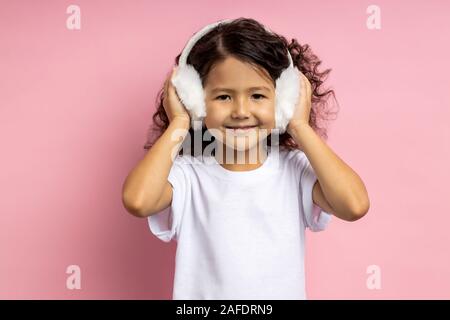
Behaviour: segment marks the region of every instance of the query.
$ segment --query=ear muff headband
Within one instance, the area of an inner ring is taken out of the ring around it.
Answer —
[[[186,108],[191,118],[191,125],[194,130],[198,130],[202,128],[203,119],[206,115],[205,95],[200,76],[193,66],[186,63],[188,55],[195,44],[200,38],[218,25],[232,22],[235,19],[226,19],[215,22],[204,27],[193,35],[186,44],[180,57],[177,72],[171,80],[181,101]],[[275,127],[283,134],[293,114],[300,95],[300,71],[293,65],[293,61],[288,49],[287,51],[290,64],[281,74],[276,81],[275,92]],[[272,33],[272,31],[265,27],[266,31]]]

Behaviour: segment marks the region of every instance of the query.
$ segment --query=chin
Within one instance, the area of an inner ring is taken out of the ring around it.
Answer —
[[[236,137],[235,136],[234,141],[226,142],[226,144],[228,147],[240,152],[242,152],[254,149],[258,146],[258,141],[256,138],[248,137]]]

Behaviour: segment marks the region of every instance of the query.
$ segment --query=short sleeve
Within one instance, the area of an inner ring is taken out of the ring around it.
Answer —
[[[300,172],[300,193],[303,215],[303,219],[306,227],[315,232],[324,230],[331,219],[332,215],[326,212],[320,207],[313,202],[313,193],[312,193],[314,185],[317,180],[317,177],[307,157],[303,152],[299,152],[296,156],[297,168]]]
[[[147,217],[150,230],[156,237],[165,242],[169,242],[173,239],[178,240],[179,233],[182,219],[185,208],[188,182],[186,178],[186,173],[183,169],[183,165],[176,158],[168,175],[168,181],[172,186],[172,201],[170,206],[160,212]]]

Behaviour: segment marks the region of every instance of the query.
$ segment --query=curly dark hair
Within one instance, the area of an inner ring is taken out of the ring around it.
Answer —
[[[281,74],[283,70],[289,66],[289,61],[286,50],[287,47],[293,59],[294,65],[307,77],[311,84],[312,95],[311,100],[311,109],[309,123],[316,133],[324,140],[328,139],[325,121],[329,120],[329,114],[338,114],[328,108],[328,99],[331,94],[337,103],[334,91],[330,89],[323,89],[323,83],[332,69],[319,72],[318,68],[322,61],[311,51],[309,44],[301,45],[293,38],[290,45],[284,36],[268,32],[263,25],[254,19],[241,17],[227,24],[220,24],[206,34],[194,45],[187,58],[187,63],[193,66],[200,75],[203,87],[209,72],[214,65],[221,62],[230,56],[265,70],[270,76],[275,87],[275,81]],[[152,117],[153,123],[149,129],[147,141],[143,148],[147,150],[151,148],[158,138],[162,135],[169,125],[169,120],[163,106],[164,86],[159,92],[156,101],[159,105]],[[279,136],[279,148],[296,149],[302,149],[286,131]],[[214,141],[214,136],[211,141],[203,141],[202,152],[206,146]],[[195,135],[192,126],[188,133],[192,139]],[[267,138],[266,145],[270,146],[271,134]],[[203,137],[207,128],[203,125],[201,137]],[[178,66],[181,52],[175,59]],[[180,148],[179,155],[182,155],[185,148]]]

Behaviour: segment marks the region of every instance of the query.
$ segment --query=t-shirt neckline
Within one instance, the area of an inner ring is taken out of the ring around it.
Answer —
[[[207,165],[209,165],[212,171],[216,174],[222,177],[234,179],[249,178],[253,178],[257,176],[265,176],[262,174],[268,171],[273,158],[272,153],[270,148],[267,148],[267,156],[262,165],[255,169],[250,170],[246,171],[235,171],[229,170],[221,166],[214,156],[214,155],[209,156],[207,160]]]

